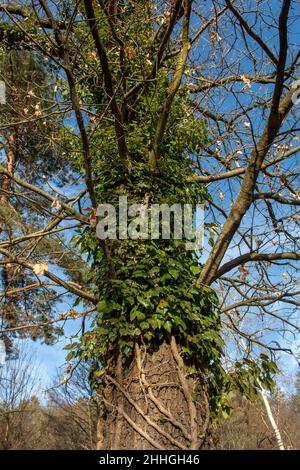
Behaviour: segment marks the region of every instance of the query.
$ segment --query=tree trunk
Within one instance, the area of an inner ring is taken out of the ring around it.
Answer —
[[[124,450],[129,449],[152,450],[200,449],[203,445],[209,424],[209,408],[205,383],[199,376],[189,375],[188,368],[184,363],[174,337],[169,342],[165,342],[152,351],[136,345],[134,357],[130,365],[124,365],[119,357],[114,368],[114,373],[105,375],[106,384],[103,395],[104,411],[98,423],[98,449],[109,450]]]

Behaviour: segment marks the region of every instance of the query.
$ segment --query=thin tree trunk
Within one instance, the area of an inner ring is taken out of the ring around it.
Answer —
[[[267,414],[270,424],[274,432],[274,433],[277,443],[279,450],[285,450],[285,449],[281,436],[280,432],[273,415],[270,404],[263,387],[259,380],[258,381],[258,382],[260,389],[259,391],[263,401]],[[245,351],[249,354],[249,352],[244,340],[245,339],[240,339],[240,343]]]
[[[278,447],[279,450],[285,450],[285,449],[279,429],[277,424],[274,418],[269,401],[263,388],[260,383],[260,393],[263,400],[269,421],[274,432]]]

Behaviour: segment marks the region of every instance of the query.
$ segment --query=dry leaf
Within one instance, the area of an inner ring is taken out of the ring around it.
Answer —
[[[214,46],[214,44],[216,41],[219,42],[223,39],[222,38],[218,33],[217,31],[211,30],[209,34],[210,36],[211,42]]]
[[[68,376],[66,374],[60,382],[60,386],[61,385],[65,384],[68,380]]]
[[[251,80],[244,75],[241,75],[241,78],[248,88],[251,88]]]
[[[287,179],[285,175],[282,174],[280,177],[280,181],[281,185],[285,185],[287,183]]]
[[[94,60],[97,59],[97,53],[94,51],[90,51],[89,53],[88,51],[88,56],[89,58]]]
[[[89,222],[92,228],[95,228],[97,223],[96,211],[97,210],[93,208],[91,211],[89,218]]]
[[[258,239],[256,241],[256,246],[257,250],[262,243],[262,241]]]
[[[241,273],[239,277],[242,279],[245,279],[250,272],[249,272],[248,268],[247,268],[243,265],[242,264],[239,268],[239,272]]]
[[[130,60],[134,58],[136,53],[135,54],[135,49],[133,47],[129,46],[125,48],[125,49],[127,56]]]
[[[38,263],[33,266],[33,272],[37,275],[44,275],[45,271],[49,270],[48,269],[48,263],[47,261],[45,262]]]
[[[58,210],[62,208],[61,202],[57,199],[54,199],[52,204],[51,207]]]
[[[39,103],[35,105],[35,110],[34,114],[37,116],[40,116],[42,113],[41,112]]]

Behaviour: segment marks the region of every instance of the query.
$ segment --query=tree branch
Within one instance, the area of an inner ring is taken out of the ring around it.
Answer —
[[[0,165],[0,174],[6,175],[14,181],[19,185],[36,193],[43,197],[49,201],[52,202],[56,201],[56,198],[50,195],[50,194],[38,187],[26,182],[19,178],[11,174],[4,166]],[[66,212],[66,213],[70,215],[74,218],[86,224],[89,224],[89,219],[78,212],[70,206],[64,202],[60,202],[61,206]]]
[[[182,77],[184,72],[190,46],[189,35],[189,29],[191,10],[192,0],[184,0],[184,17],[181,35],[181,42],[182,46],[180,54],[179,54],[173,78],[170,83],[167,92],[158,121],[155,137],[153,143],[153,147],[150,154],[150,165],[152,169],[156,169],[159,155],[159,147],[163,139],[167,124],[172,104],[181,83]]]
[[[268,261],[270,262],[280,260],[296,260],[296,261],[300,260],[300,254],[292,252],[278,253],[268,253],[270,254],[265,253],[249,252],[238,257],[228,262],[221,266],[213,280],[215,280],[228,272],[233,269],[247,262],[256,261],[254,262],[264,261]]]
[[[265,129],[257,145],[255,146],[250,159],[250,163],[247,169],[237,197],[233,204],[229,215],[223,226],[217,241],[198,279],[198,286],[201,284],[209,284],[216,278],[216,274],[229,245],[235,234],[240,224],[242,219],[249,208],[253,200],[253,194],[258,176],[271,145],[277,135],[283,121],[293,105],[292,99],[293,93],[292,88],[281,100],[277,110],[272,107]]]
[[[1,4],[0,5],[0,11],[3,11],[4,13],[8,13],[12,15],[21,16],[23,19],[28,18],[35,18],[37,19],[37,23],[46,29],[52,29],[52,25],[50,21],[46,18],[39,18],[41,17],[36,18],[34,11],[29,8],[22,5],[11,3],[3,3]],[[65,29],[67,25],[63,22],[58,22],[59,28],[61,29]]]
[[[90,146],[89,141],[80,107],[80,104],[76,88],[76,84],[72,70],[70,56],[69,52],[65,46],[65,41],[61,34],[59,26],[53,16],[45,0],[39,0],[45,12],[54,31],[55,38],[59,48],[59,55],[64,62],[63,66],[67,76],[70,92],[72,105],[74,110],[82,142],[82,147],[86,179],[86,183],[93,207],[96,207],[97,203],[93,183],[91,165],[92,161],[90,153]]]
[[[113,86],[113,79],[109,65],[107,54],[101,40],[97,26],[95,14],[92,0],[84,0],[86,15],[91,32],[102,68],[103,73],[105,90],[109,98],[111,110],[114,117],[115,128],[118,148],[120,157],[127,162],[129,168],[130,166],[129,161],[129,157],[126,140],[122,114],[117,103]]]
[[[70,283],[60,278],[49,271],[45,270],[43,275],[56,283],[60,286],[65,288],[70,292],[95,304],[97,303],[97,299],[95,297],[84,291],[73,283]],[[30,264],[25,261],[18,258],[8,251],[4,249],[0,248],[0,253],[6,257],[11,263],[16,264],[23,267],[28,269],[34,272],[34,265]]]
[[[226,4],[229,9],[234,15],[238,20],[240,24],[246,31],[249,35],[251,37],[255,40],[269,57],[276,66],[278,65],[278,60],[273,53],[266,44],[247,22],[237,8],[232,4],[231,0],[225,0]]]

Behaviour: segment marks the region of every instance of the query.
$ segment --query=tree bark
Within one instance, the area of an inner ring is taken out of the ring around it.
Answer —
[[[134,356],[130,364],[123,363],[120,356],[116,361],[112,372],[106,374],[103,398],[104,411],[98,421],[98,449],[107,450],[127,450],[131,449],[148,450],[177,450],[200,449],[204,445],[210,420],[208,399],[205,383],[202,377],[188,374],[188,367],[183,360],[178,346],[173,336],[169,342],[165,342],[156,348],[151,350],[136,344]]]

